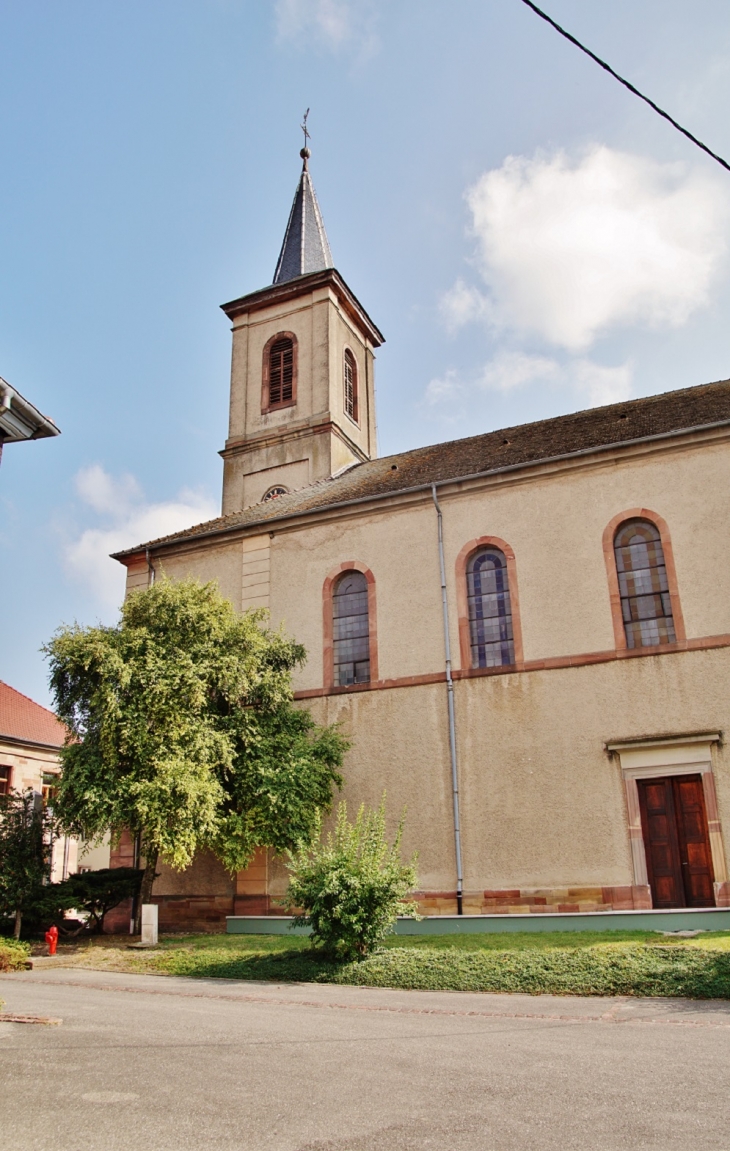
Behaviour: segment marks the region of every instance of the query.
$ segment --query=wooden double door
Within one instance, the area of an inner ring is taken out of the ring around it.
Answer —
[[[708,833],[702,779],[699,774],[637,781],[649,881],[654,908],[693,907],[715,906],[713,882],[714,878]]]

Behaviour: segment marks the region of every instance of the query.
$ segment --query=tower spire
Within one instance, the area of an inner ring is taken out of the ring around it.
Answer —
[[[304,134],[304,146],[300,152],[303,163],[301,175],[292,206],[281,250],[274,275],[273,284],[283,283],[304,275],[333,267],[333,261],[321,214],[308,168],[308,161],[311,154],[307,142],[311,137],[307,127],[308,109],[306,110],[301,127]]]

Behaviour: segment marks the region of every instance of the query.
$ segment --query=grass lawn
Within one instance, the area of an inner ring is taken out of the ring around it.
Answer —
[[[708,932],[691,939],[640,931],[552,932],[390,937],[376,953],[360,963],[336,964],[324,959],[305,938],[268,935],[163,935],[155,951],[130,950],[127,936],[107,937],[60,945],[57,965],[149,974],[291,982],[318,982],[415,989],[598,995],[685,996],[695,998],[730,998],[730,932]]]

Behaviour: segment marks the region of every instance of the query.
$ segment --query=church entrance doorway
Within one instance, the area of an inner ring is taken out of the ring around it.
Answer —
[[[701,774],[637,780],[648,876],[654,908],[707,907],[715,905],[712,861]]]

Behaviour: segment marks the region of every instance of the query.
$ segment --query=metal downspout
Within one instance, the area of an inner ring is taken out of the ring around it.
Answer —
[[[432,496],[437,515],[439,556],[445,655],[445,671],[446,677],[451,771],[452,779],[453,813],[457,883],[457,915],[463,915],[463,880],[458,773],[455,722],[454,687],[452,675],[450,636],[443,541],[443,524],[442,513],[437,497],[436,483],[431,484]]]

